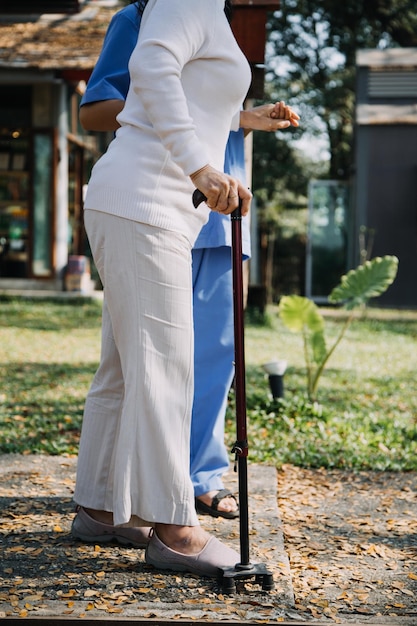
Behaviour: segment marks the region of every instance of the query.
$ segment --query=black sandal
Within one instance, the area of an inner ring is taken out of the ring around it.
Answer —
[[[195,500],[195,506],[197,513],[205,515],[209,515],[216,518],[218,517],[222,517],[226,519],[233,519],[239,517],[239,507],[234,511],[224,511],[218,510],[218,506],[221,500],[226,498],[231,497],[237,502],[236,498],[230,491],[226,489],[222,489],[213,497],[211,505],[209,505],[203,502],[196,497]]]

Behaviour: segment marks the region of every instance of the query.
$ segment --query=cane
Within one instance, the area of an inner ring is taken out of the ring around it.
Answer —
[[[244,337],[243,271],[242,266],[242,228],[241,201],[238,208],[231,215],[233,300],[234,320],[234,338],[235,372],[234,381],[236,408],[236,441],[232,449],[236,459],[235,468],[238,472],[238,486],[240,509],[239,523],[240,527],[240,552],[241,562],[232,567],[221,569],[223,592],[230,594],[236,590],[235,580],[245,580],[255,577],[255,582],[261,584],[263,590],[268,591],[274,589],[273,576],[262,563],[251,564],[249,552],[249,517],[247,460],[248,452],[246,403],[246,389]],[[201,191],[196,189],[193,194],[193,203],[195,208],[207,199]]]

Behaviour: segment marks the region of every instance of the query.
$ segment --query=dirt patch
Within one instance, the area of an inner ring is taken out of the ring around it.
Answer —
[[[353,472],[302,469],[292,466],[285,466],[278,473],[278,503],[283,522],[285,546],[289,557],[295,598],[295,609],[302,614],[318,619],[329,618],[336,622],[360,619],[364,622],[399,624],[417,623],[417,473]]]

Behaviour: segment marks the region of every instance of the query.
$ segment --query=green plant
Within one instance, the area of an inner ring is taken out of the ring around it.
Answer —
[[[329,302],[333,304],[340,304],[350,312],[331,347],[327,349],[324,330],[324,319],[319,309],[312,300],[302,296],[294,295],[282,297],[279,307],[279,314],[282,321],[290,331],[302,333],[304,348],[304,355],[307,372],[307,392],[310,400],[316,399],[319,380],[329,359],[342,339],[353,319],[354,309],[365,306],[370,298],[378,296],[385,292],[395,279],[398,268],[398,257],[387,255],[383,257],[377,257],[362,264],[342,277],[339,285],[334,288],[329,296]]]

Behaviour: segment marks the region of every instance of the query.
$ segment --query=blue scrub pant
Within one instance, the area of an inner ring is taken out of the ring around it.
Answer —
[[[193,267],[193,312],[195,336],[194,359],[194,397],[191,428],[190,461],[190,471],[196,497],[212,490],[223,489],[222,474],[229,469],[229,457],[224,442],[224,420],[228,395],[234,374],[234,363],[233,294],[232,285],[231,248],[226,246],[192,250]]]

